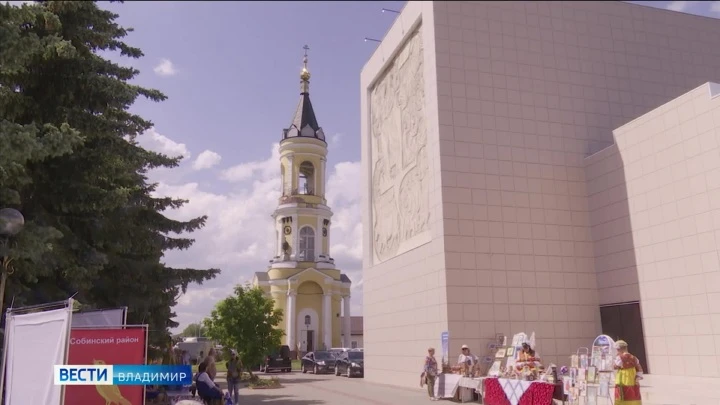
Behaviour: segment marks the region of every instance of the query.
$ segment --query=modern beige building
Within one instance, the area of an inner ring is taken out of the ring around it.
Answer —
[[[366,379],[414,387],[426,347],[439,347],[441,332],[448,331],[451,359],[465,343],[481,356],[496,333],[536,332],[538,351],[545,363],[567,364],[569,356],[602,332],[625,339],[650,373],[644,383],[648,399],[671,386],[680,403],[718,403],[720,379],[720,317],[713,308],[720,282],[716,266],[720,241],[718,196],[720,152],[717,148],[720,100],[715,99],[720,73],[720,21],[620,2],[409,2],[361,72],[364,251],[364,334]],[[690,381],[702,382],[688,389]]]
[[[330,229],[332,212],[325,199],[327,146],[323,130],[319,125],[309,95],[310,74],[307,68],[307,53],[300,76],[301,91],[299,103],[289,127],[283,130],[279,148],[282,183],[282,193],[276,211],[272,214],[276,230],[276,254],[270,261],[267,271],[255,273],[252,284],[260,287],[274,299],[276,307],[284,312],[284,322],[280,325],[285,334],[285,342],[292,351],[304,352],[351,345],[349,340],[341,341],[342,332],[351,330],[350,305],[351,280],[336,267],[330,252]]]

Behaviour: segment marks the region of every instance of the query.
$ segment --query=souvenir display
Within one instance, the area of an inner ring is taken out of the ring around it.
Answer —
[[[596,367],[592,366],[590,366],[587,371],[587,382],[592,383],[596,383],[596,376],[597,378],[596,369],[597,371]]]
[[[535,336],[534,331],[528,339],[527,334],[521,332],[514,335],[509,346],[504,346],[491,344],[487,347],[494,351],[494,358],[486,376],[495,377],[501,377],[511,379],[520,379],[530,381],[541,379],[544,381],[553,381],[557,380],[554,368],[549,368],[547,373],[534,349],[535,345]],[[503,336],[502,343],[507,343],[507,337]],[[498,336],[498,344],[501,340]],[[551,370],[553,374],[549,374]]]
[[[591,365],[596,367],[600,371],[613,371],[613,361],[618,352],[615,348],[615,341],[607,335],[600,335],[593,342],[591,354]]]
[[[615,342],[606,335],[600,335],[593,342],[592,349],[582,348],[578,349],[576,353],[570,356],[570,369],[564,368],[567,372],[567,377],[563,377],[563,389],[569,405],[601,405],[606,403],[613,404],[612,390],[614,378],[613,363],[616,352],[614,348]]]
[[[499,377],[501,373],[502,360],[496,360],[492,365],[488,373],[488,376],[495,377]]]

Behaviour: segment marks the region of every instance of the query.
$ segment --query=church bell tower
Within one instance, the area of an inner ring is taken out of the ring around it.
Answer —
[[[308,49],[306,45],[300,77],[300,100],[289,126],[283,129],[279,147],[282,191],[277,207],[272,215],[276,231],[276,243],[275,252],[267,271],[256,273],[253,281],[254,285],[262,287],[275,301],[276,307],[282,309],[285,316],[283,326],[286,343],[291,350],[304,352],[341,346],[350,347],[350,294],[351,280],[337,268],[330,254],[330,227],[333,214],[326,200],[326,166],[328,149],[323,130],[318,123],[310,98],[309,88],[311,75],[308,69]]]

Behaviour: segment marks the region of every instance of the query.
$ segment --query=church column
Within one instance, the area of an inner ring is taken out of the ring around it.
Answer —
[[[278,219],[276,220],[277,242],[277,250],[276,255],[280,257],[284,256],[283,255],[283,251],[282,247],[285,236],[284,235],[284,224],[282,223],[282,219]]]
[[[291,351],[297,350],[296,349],[295,335],[296,331],[296,323],[297,317],[295,312],[296,292],[292,290],[288,290],[287,297],[286,327],[287,343]]]
[[[324,319],[323,326],[324,343],[326,351],[332,347],[332,308],[331,304],[332,294],[333,293],[329,292],[325,293],[323,303],[323,317]]]
[[[315,251],[316,261],[320,261],[319,256],[325,254],[324,249],[324,242],[325,238],[324,238],[322,233],[323,221],[322,217],[318,216],[317,220],[317,224],[315,240]]]
[[[294,187],[296,187],[295,182],[296,176],[295,171],[294,158],[294,154],[290,154],[288,157],[288,162],[289,170],[286,170],[287,181],[288,189],[288,195],[294,194]]]
[[[344,343],[344,347],[349,348],[351,345],[351,316],[350,301],[350,297],[350,295],[343,296],[343,327]]]
[[[291,260],[297,260],[299,251],[299,232],[298,215],[292,215],[292,241]]]
[[[320,171],[322,178],[321,185],[322,183],[322,194],[321,196],[324,200],[326,193],[326,192],[325,188],[327,184],[326,173],[326,160],[325,158],[321,158],[320,163]]]

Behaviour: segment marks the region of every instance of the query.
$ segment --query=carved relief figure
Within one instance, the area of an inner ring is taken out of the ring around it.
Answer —
[[[402,243],[428,230],[429,226],[429,212],[428,161],[426,153],[427,133],[424,107],[425,103],[423,64],[423,48],[421,35],[416,30],[372,90],[370,96],[372,168],[372,193],[373,247],[376,260],[383,261],[396,256]]]

